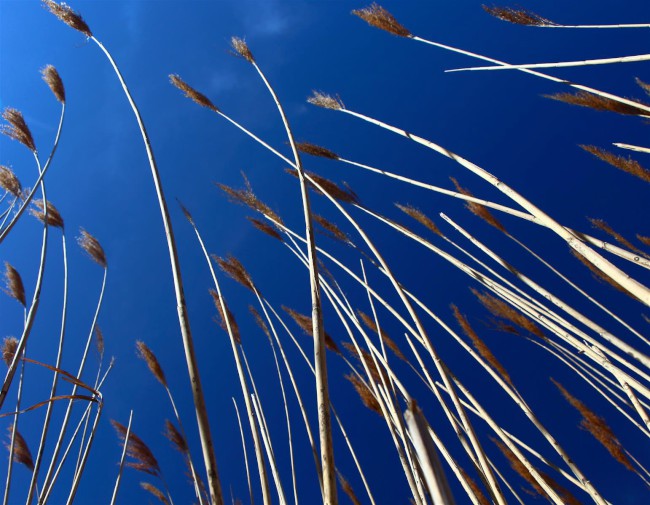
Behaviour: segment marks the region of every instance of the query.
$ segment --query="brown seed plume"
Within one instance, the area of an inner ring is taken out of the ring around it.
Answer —
[[[338,95],[336,98],[330,95],[314,90],[311,96],[307,99],[308,103],[321,107],[329,109],[336,110],[344,109],[346,108]]]
[[[613,229],[603,220],[599,219],[595,219],[589,218],[589,220],[594,227],[606,233],[612,237],[623,246],[630,250],[635,252],[645,257],[645,253],[637,248],[620,234]]]
[[[172,443],[177,450],[183,454],[189,454],[189,449],[187,443],[185,439],[180,432],[171,421],[165,419],[165,430],[164,434],[167,439]]]
[[[582,402],[571,394],[557,381],[551,378],[551,380],[561,393],[566,400],[581,414],[582,418],[580,425],[583,429],[589,432],[610,454],[614,459],[630,471],[635,472],[631,462],[625,453],[618,439],[604,419],[591,410]]]
[[[379,415],[383,417],[382,411],[379,403],[367,385],[359,379],[356,375],[348,374],[345,377],[354,387],[365,406]]]
[[[255,308],[251,305],[249,305],[248,308],[256,323],[268,338],[270,339],[271,335],[268,328],[266,324],[260,315]]]
[[[247,180],[246,182],[246,189],[237,190],[223,184],[215,183],[216,185],[230,197],[231,201],[245,205],[254,210],[269,217],[282,225],[283,222],[279,215],[273,211],[270,207],[260,200],[253,192]]]
[[[364,324],[372,331],[380,336],[383,341],[396,356],[400,359],[406,362],[407,360],[406,358],[397,345],[383,330],[380,332],[376,325],[374,320],[369,316],[360,310],[358,310],[357,313],[361,319]]]
[[[330,150],[312,143],[306,142],[300,142],[296,144],[296,148],[300,151],[306,154],[319,157],[323,157],[329,159],[335,160],[339,159],[339,156]]]
[[[103,333],[99,326],[95,325],[94,329],[95,337],[95,341],[97,350],[100,356],[103,356],[105,348],[105,343]]]
[[[246,218],[252,223],[254,227],[266,234],[280,241],[280,242],[284,242],[283,238],[277,230],[272,226],[268,224],[257,219],[250,217]]]
[[[53,14],[67,25],[83,33],[88,37],[92,37],[92,32],[81,16],[64,3],[59,4],[51,0],[43,0],[43,3],[49,10]]]
[[[80,228],[81,235],[77,237],[77,241],[81,248],[97,263],[104,268],[107,268],[107,262],[105,253],[98,240],[84,229]]]
[[[127,446],[127,455],[135,461],[127,462],[127,466],[151,475],[158,476],[161,474],[160,468],[158,463],[152,452],[142,439],[136,435],[132,430],[129,434]],[[111,423],[117,433],[123,445],[126,437],[127,429],[123,424],[111,419]]]
[[[3,290],[10,296],[19,302],[24,307],[26,307],[26,300],[24,286],[20,275],[12,265],[5,261],[5,277],[6,289]]]
[[[24,119],[22,113],[16,109],[7,107],[3,112],[2,117],[8,124],[0,126],[0,132],[6,135],[12,139],[16,140],[24,145],[33,152],[37,152],[32,134]]]
[[[348,497],[353,505],[361,505],[361,503],[357,497],[351,485],[337,469],[336,471],[341,488]]]
[[[231,39],[231,46],[234,52],[238,55],[246,60],[251,63],[255,62],[253,55],[244,39],[237,37],[233,36]]]
[[[574,94],[570,93],[559,93],[551,95],[543,95],[544,97],[570,104],[589,108],[600,111],[607,111],[627,115],[647,115],[648,112],[635,106],[626,104],[604,97],[583,91],[580,91]],[[633,100],[642,105],[648,105],[638,100]]]
[[[536,324],[528,318],[504,302],[486,293],[480,293],[472,287],[471,291],[488,310],[495,316],[499,318],[505,319],[524,329],[542,339],[547,340],[546,336]]]
[[[0,165],[0,187],[14,196],[18,198],[22,196],[22,187],[20,182],[13,171],[8,167]]]
[[[169,501],[162,491],[153,485],[147,482],[141,482],[140,485],[142,489],[143,489],[152,495],[165,505],[169,505]]]
[[[650,84],[647,83],[638,78],[635,79],[635,80],[638,86],[646,92],[646,94],[650,95]]]
[[[335,199],[344,202],[352,204],[360,204],[359,199],[355,192],[351,190],[347,184],[345,189],[328,179],[312,172],[305,171],[305,174],[309,176],[314,182],[310,180],[307,181],[308,186],[312,188],[317,194],[321,194],[326,193]],[[294,177],[298,178],[298,174],[296,170],[289,168],[285,171]],[[316,187],[316,184],[323,188],[323,191]]]
[[[241,338],[239,328],[233,314],[230,310],[225,301],[225,299],[223,300],[226,311],[226,314],[224,315],[220,298],[216,291],[211,289],[209,294],[212,296],[214,304],[218,311],[220,317],[218,323],[223,330],[227,332],[226,317],[229,324],[236,344],[241,345]]]
[[[479,505],[489,505],[492,503],[487,498],[481,489],[477,484],[466,472],[462,467],[457,467],[469,486],[477,500]]]
[[[642,243],[647,246],[650,247],[650,237],[646,236],[643,236],[639,234],[636,234],[637,239]]]
[[[376,3],[372,3],[369,7],[352,11],[352,14],[358,16],[372,26],[383,30],[397,36],[406,37],[410,37],[411,35],[410,31],[408,30],[396,20],[394,16],[385,9]]]
[[[164,371],[152,350],[142,341],[137,340],[136,345],[137,353],[140,358],[144,360],[152,375],[166,388],[168,385]]]
[[[313,331],[312,318],[306,315],[301,314],[286,306],[282,306],[282,308],[295,322],[303,331],[307,336],[313,336]],[[341,356],[341,352],[334,340],[327,332],[324,332],[325,336],[325,347]]]
[[[232,255],[228,255],[226,259],[218,257],[212,254],[212,258],[217,262],[221,269],[233,279],[238,282],[251,291],[255,292],[256,288],[250,275],[240,261]]]
[[[427,216],[421,211],[410,205],[402,205],[395,203],[396,207],[409,216],[417,221],[428,229],[435,234],[442,237],[443,235],[435,223]]]
[[[553,26],[557,24],[533,12],[526,10],[507,7],[501,7],[482,5],[482,8],[489,14],[501,20],[516,24],[530,26]]]
[[[573,256],[577,259],[592,273],[593,277],[602,282],[608,284],[618,291],[627,295],[636,300],[636,298],[631,293],[609,276],[597,268],[590,262],[581,255],[572,249],[570,251]]]
[[[365,364],[367,366],[370,376],[374,382],[381,382],[381,372],[375,364],[370,353],[365,350],[361,348],[359,350],[361,354],[360,355],[355,346],[350,342],[343,342],[342,345],[350,354],[354,358],[361,364]]]
[[[323,233],[332,239],[337,240],[346,244],[350,244],[351,242],[348,236],[339,228],[334,223],[319,215],[314,214],[313,217],[314,221],[320,225],[324,229]]]
[[[184,93],[186,97],[190,99],[199,105],[207,108],[215,112],[219,112],[219,110],[207,96],[191,87],[177,75],[171,74],[169,76],[171,84],[176,87]]]
[[[44,210],[44,206],[42,200],[36,200],[33,204],[33,208],[30,208],[30,213],[39,220],[44,223],[47,222],[47,225],[50,226],[62,229],[64,228],[64,222],[62,217],[58,210],[50,201],[47,201],[47,219]]]
[[[48,65],[41,70],[43,79],[49,87],[54,95],[59,102],[64,103],[66,99],[64,86],[61,78],[58,72],[55,67],[51,65]]]
[[[32,471],[34,470],[34,464],[30,450],[23,436],[17,431],[15,433],[15,441],[13,459],[16,462],[22,464]],[[8,426],[9,436],[10,441],[13,433],[13,426]],[[8,450],[10,448],[10,444],[5,444]]]
[[[581,148],[597,157],[603,161],[625,172],[641,179],[646,182],[650,182],[650,171],[639,164],[639,162],[629,157],[619,156],[594,146],[588,145],[580,145]]]
[[[2,350],[2,358],[7,366],[8,367],[10,366],[15,354],[18,347],[19,341],[14,337],[5,337],[3,341]]]
[[[452,304],[451,307],[458,323],[467,337],[469,337],[478,353],[490,364],[495,371],[497,371],[508,384],[513,385],[512,381],[505,367],[501,364],[488,347],[478,335],[471,326],[465,315],[462,314],[456,306]]]
[[[487,223],[502,232],[507,233],[506,229],[490,211],[484,206],[474,202],[466,202],[465,206],[468,210]],[[474,196],[468,189],[462,187],[455,178],[451,177],[450,179],[455,186],[457,191],[462,194],[468,196]]]

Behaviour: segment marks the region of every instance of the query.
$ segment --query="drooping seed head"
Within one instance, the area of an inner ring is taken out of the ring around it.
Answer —
[[[346,108],[338,95],[336,98],[330,95],[314,90],[310,96],[307,101],[312,104],[321,107],[334,110],[339,110]]]
[[[580,145],[581,148],[607,163],[629,174],[639,178],[646,182],[650,183],[650,170],[647,169],[640,165],[640,163],[630,157],[619,156],[592,145]]]
[[[10,366],[13,360],[15,354],[18,347],[19,341],[14,337],[5,337],[3,341],[2,350],[2,358],[7,366],[8,367]]]
[[[255,308],[251,305],[249,305],[249,311],[253,317],[256,323],[268,338],[271,339],[271,335],[269,331],[268,327],[260,315]]]
[[[284,242],[283,238],[277,230],[272,226],[268,224],[257,219],[250,217],[246,218],[252,223],[254,227],[266,234],[280,241],[280,242]]]
[[[3,111],[2,116],[3,118],[8,124],[0,126],[0,131],[12,139],[16,140],[24,145],[33,152],[37,152],[32,134],[24,119],[22,113],[16,109],[8,107]]]
[[[296,144],[296,148],[300,151],[306,154],[319,157],[336,160],[340,157],[332,151],[328,149],[309,142],[300,142]]]
[[[185,439],[180,432],[171,421],[165,419],[165,430],[164,434],[167,439],[170,440],[176,449],[183,454],[188,454],[189,450],[187,443]]]
[[[185,96],[198,104],[215,112],[219,112],[219,110],[207,96],[191,87],[177,75],[171,74],[169,77],[172,84],[180,90],[184,92]]]
[[[232,336],[236,344],[241,345],[241,337],[238,325],[233,314],[226,303],[226,301],[219,296],[216,291],[211,289],[209,294],[212,296],[214,304],[218,311],[219,317],[218,324],[224,331],[228,332],[228,324],[232,333]],[[224,306],[225,308],[225,315],[223,308]],[[221,302],[222,302],[223,300],[223,307]]]
[[[237,37],[233,36],[231,39],[231,46],[235,53],[249,62],[252,63],[255,61],[253,55],[244,39]]]
[[[13,171],[8,167],[0,165],[0,187],[6,191],[10,192],[14,197],[18,198],[22,197],[22,186],[19,180]]]
[[[599,111],[606,111],[613,112],[625,115],[648,115],[647,111],[641,108],[602,96],[583,91],[575,93],[559,93],[551,95],[543,95],[544,97],[570,104],[590,108]],[[631,100],[637,102],[641,105],[646,106],[649,104],[644,103],[639,100]]]
[[[50,12],[66,24],[71,27],[83,33],[88,37],[92,37],[92,32],[86,23],[80,15],[74,11],[73,11],[71,7],[64,3],[57,3],[52,0],[43,0],[44,6],[48,8]]]
[[[140,487],[152,495],[165,505],[169,505],[168,499],[162,491],[153,485],[147,482],[140,482]]]
[[[341,488],[351,501],[353,505],[361,505],[361,503],[357,497],[352,487],[342,474],[337,469],[336,471]]]
[[[103,333],[99,326],[95,325],[94,329],[96,346],[97,350],[101,357],[102,356],[103,356],[105,348],[105,343]]]
[[[237,190],[223,184],[215,183],[218,187],[228,195],[233,202],[245,205],[254,210],[269,217],[282,225],[283,222],[279,215],[275,212],[266,204],[259,199],[253,192],[249,184],[246,184],[246,189]]]
[[[399,23],[394,16],[387,11],[387,10],[376,3],[373,3],[368,7],[361,9],[352,11],[352,14],[358,16],[372,26],[383,30],[397,36],[406,37],[411,37],[412,35],[409,30]]]
[[[30,450],[23,436],[17,431],[15,433],[14,451],[13,458],[15,462],[22,464],[32,471],[34,470],[34,464]],[[14,434],[12,425],[8,427],[10,441]],[[6,444],[7,449],[10,449],[10,444]]]
[[[26,300],[24,286],[22,279],[19,273],[12,265],[5,261],[5,279],[6,287],[4,290],[7,294],[19,302],[24,307],[26,307]]]
[[[593,227],[602,231],[612,237],[620,244],[624,247],[640,255],[645,256],[645,253],[636,247],[628,240],[615,230],[603,220],[601,219],[588,218]]]
[[[232,255],[228,255],[226,259],[212,255],[213,259],[218,263],[221,269],[233,279],[252,291],[255,292],[256,288],[250,275],[240,261]]]
[[[323,217],[319,215],[314,214],[313,217],[314,221],[320,225],[323,229],[325,234],[331,238],[342,242],[345,244],[350,244],[351,242],[350,238],[332,222]]]
[[[192,216],[188,209],[177,199],[177,203],[178,203],[184,216],[188,221],[190,224],[194,225],[194,221]]]
[[[160,476],[160,467],[155,457],[150,449],[141,438],[131,431],[127,443],[127,455],[135,461],[125,463],[127,466],[151,475]],[[119,438],[124,445],[127,431],[127,428],[123,425],[115,420],[110,421],[116,431]]]
[[[61,78],[58,72],[55,67],[51,65],[48,65],[41,70],[42,77],[53,93],[58,101],[64,104],[66,100],[65,93],[65,89]]]
[[[288,307],[282,305],[282,308],[296,323],[303,331],[306,335],[313,336],[313,325],[312,318],[306,315],[299,313]],[[325,347],[341,356],[341,352],[334,340],[327,332],[324,332]]]
[[[410,205],[402,205],[395,203],[396,207],[409,216],[417,221],[428,229],[435,234],[442,237],[444,236],[440,230],[434,222],[420,210]]]
[[[364,324],[372,331],[379,335],[383,341],[399,359],[407,362],[407,358],[405,356],[401,351],[395,341],[382,330],[379,329],[375,323],[376,322],[366,314],[359,309],[357,312]]]
[[[33,207],[30,209],[30,213],[42,222],[47,224],[47,225],[62,229],[64,228],[64,222],[61,215],[54,205],[49,201],[47,201],[47,217],[45,214],[42,200],[38,200],[33,203]]]
[[[482,8],[489,14],[501,20],[516,24],[528,26],[557,26],[557,24],[533,12],[523,9],[518,9],[507,7],[501,7],[482,5]]]
[[[164,371],[152,350],[142,341],[136,341],[136,347],[138,356],[145,361],[146,364],[153,376],[165,387],[167,387],[167,383]]]
[[[361,348],[357,349],[352,342],[343,342],[342,345],[350,354],[355,359],[363,366],[365,365],[364,370],[367,368],[371,378],[374,382],[379,383],[383,374],[375,363],[370,353],[364,349]]]
[[[483,205],[473,202],[467,201],[465,205],[468,210],[491,226],[504,233],[507,233],[506,229],[496,217]],[[462,187],[454,177],[449,177],[455,186],[457,191],[462,194],[468,196],[474,196],[468,189]]]
[[[531,320],[506,303],[487,293],[481,293],[472,288],[471,291],[479,300],[483,306],[487,309],[496,317],[505,319],[526,330],[543,340],[547,340],[547,338],[538,326]]]
[[[77,239],[79,245],[94,261],[104,268],[107,268],[107,262],[104,250],[103,249],[97,239],[86,231],[85,229],[81,228],[80,231],[81,235]]]
[[[381,416],[383,416],[381,408],[379,403],[369,387],[354,374],[349,374],[344,377],[351,383],[358,394],[361,400],[366,407]]]
[[[643,90],[647,93],[646,94],[650,95],[650,84],[645,82],[638,78],[635,79],[635,80],[638,86]]]

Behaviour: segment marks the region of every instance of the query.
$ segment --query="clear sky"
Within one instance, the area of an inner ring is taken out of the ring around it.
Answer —
[[[648,126],[642,120],[570,106],[541,96],[567,91],[566,87],[512,71],[444,73],[447,69],[477,65],[481,62],[373,29],[349,12],[366,4],[340,0],[98,1],[70,2],[115,57],[142,113],[153,144],[178,241],[190,315],[225,495],[249,501],[237,422],[231,397],[244,407],[227,335],[213,322],[216,312],[208,290],[213,284],[195,236],[173,199],[179,198],[193,214],[211,253],[237,256],[278,311],[282,305],[310,313],[308,273],[282,244],[256,231],[245,218],[253,213],[229,202],[213,182],[241,188],[243,171],[257,194],[297,232],[304,231],[298,183],[284,172],[286,165],[215,114],[187,100],[168,81],[173,72],[207,95],[219,108],[289,157],[291,152],[275,105],[253,67],[230,53],[230,36],[244,37],[281,99],[298,140],[324,145],[342,157],[451,189],[450,175],[478,196],[514,206],[489,185],[440,155],[355,118],[306,104],[313,89],[339,95],[347,107],[434,141],[496,174],[564,225],[605,238],[585,217],[601,218],[626,237],[649,236],[647,185],[583,152],[579,143],[610,149],[612,141],[648,146]],[[133,408],[135,432],[149,444],[160,462],[177,505],[193,500],[180,456],[163,436],[164,420],[173,416],[164,391],[136,356],[135,340],[144,340],[158,356],[178,401],[196,464],[201,467],[200,449],[179,330],[165,238],[146,157],[134,117],[107,60],[92,42],[55,19],[35,0],[0,0],[0,106],[20,108],[32,131],[41,158],[47,157],[56,131],[60,108],[38,74],[47,63],[56,66],[66,86],[67,110],[61,142],[46,180],[48,195],[65,219],[69,253],[70,305],[63,369],[76,370],[98,298],[103,272],[73,243],[81,226],[97,237],[106,251],[109,267],[106,294],[99,319],[106,341],[106,357],[115,356],[115,365],[103,388],[105,409],[77,503],[108,503],[114,485],[121,448],[108,419],[126,423]],[[551,374],[607,420],[625,446],[645,465],[650,462],[647,440],[579,378],[529,341],[488,329],[489,316],[468,289],[480,287],[448,264],[357,210],[350,208],[404,285],[456,329],[449,305],[458,305],[507,369],[527,401],[611,504],[643,503],[648,490],[638,477],[619,466],[578,424],[581,419],[547,379]],[[649,30],[550,30],[511,25],[488,16],[477,1],[436,2],[388,0],[382,4],[415,35],[517,64],[634,55],[647,51]],[[449,252],[460,254],[403,215],[392,202],[413,204],[429,215],[451,239],[477,255],[481,254],[437,215],[442,211],[531,277],[642,351],[644,345],[576,294],[510,240],[469,213],[460,202],[336,162],[304,156],[305,167],[337,182],[347,181],[367,207],[409,226]],[[343,375],[350,371],[339,357],[329,354],[332,397],[361,460],[378,503],[407,503],[409,491],[384,422],[364,407]],[[225,295],[237,320],[267,416],[285,490],[292,495],[284,414],[273,358],[265,338],[248,315],[247,305],[255,302],[251,294],[221,274]],[[562,462],[482,370],[429,319],[422,319],[443,359],[503,426],[558,464]],[[569,253],[565,243],[551,232],[508,216],[497,215],[507,229],[646,335],[642,306],[596,280]],[[31,358],[52,364],[59,332],[63,267],[59,231],[52,229],[41,305],[27,350]],[[550,2],[522,4],[559,23],[582,24],[650,22],[647,0]],[[643,63],[551,70],[547,73],[626,97],[644,97],[634,78],[650,82],[650,65]],[[17,267],[31,298],[38,265],[41,226],[27,215],[0,247],[0,259]],[[300,503],[317,503],[319,492],[307,440],[294,396],[289,391]],[[434,398],[405,364],[394,365],[434,427],[467,471],[471,468]],[[30,152],[5,137],[0,138],[0,164],[12,166],[24,186],[31,186],[37,175]],[[316,413],[312,378],[292,343],[285,344],[315,429]],[[24,406],[46,399],[50,374],[30,364],[26,372]],[[1,336],[21,334],[23,313],[15,300],[0,296]],[[339,432],[335,430],[336,463],[365,504],[363,488]],[[148,476],[126,469],[118,503],[145,503],[149,498],[138,486]],[[355,307],[370,313],[366,293],[340,270],[327,263]],[[44,408],[21,416],[19,428],[35,454]],[[317,241],[358,273],[360,254],[319,234]],[[337,223],[361,247],[362,241],[324,198],[313,195],[314,211]],[[369,283],[398,307],[399,299],[385,278],[367,262]],[[519,482],[489,438],[487,429],[476,419],[485,447],[518,489]],[[382,325],[408,355],[402,327],[385,311],[378,312]],[[349,340],[331,307],[325,306],[325,329],[339,342]],[[28,472],[22,467],[16,468],[11,503],[23,503]],[[72,476],[65,472],[51,503],[64,499]],[[643,282],[650,285],[648,271],[613,260]],[[84,380],[94,382],[98,357],[93,348]],[[292,325],[304,348],[310,355],[310,340]],[[460,487],[452,483],[459,503],[467,503]],[[13,408],[15,385],[2,411]],[[0,457],[0,480],[4,476],[7,459]],[[10,419],[0,419],[3,440]]]

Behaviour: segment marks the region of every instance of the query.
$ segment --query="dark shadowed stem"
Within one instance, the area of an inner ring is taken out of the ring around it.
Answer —
[[[324,505],[334,505],[338,503],[336,483],[336,478],[332,437],[331,415],[329,409],[329,389],[328,384],[323,322],[316,250],[309,194],[302,165],[292,132],[281,104],[274,90],[257,64],[253,61],[252,63],[267,87],[275,102],[283,122],[291,147],[295,161],[295,167],[298,173],[303,206],[308,251],[312,307],[312,319],[314,346],[314,360],[316,372],[316,385],[322,469],[323,473],[324,495]]]
[[[118,472],[111,500],[109,505],[115,505],[116,500],[119,488],[121,482],[121,478],[126,457],[127,450],[131,429],[133,414],[133,410],[130,411],[129,419],[124,439],[123,448],[120,460]]]
[[[186,305],[183,284],[175,239],[167,205],[150,141],[143,120],[119,69],[108,50],[94,37],[90,37],[107,57],[119,80],[136,118],[144,143],[158,199],[168,247],[174,283],[179,323],[185,352],[189,378],[192,386],[192,393],[196,412],[197,422],[208,480],[210,498],[212,505],[222,505],[223,501],[216,460],[205,399],[201,382]]]
[[[7,472],[6,484],[3,501],[3,505],[8,505],[9,499],[10,488],[13,470],[16,436],[18,427],[18,423],[22,394],[24,374],[24,368],[25,364],[23,359],[21,362],[21,370],[19,378],[16,405],[16,413],[15,413],[12,425],[12,430],[9,448],[9,458]]]
[[[245,437],[242,422],[237,403],[234,397],[232,399],[236,414],[242,443],[242,447],[246,472],[248,487],[250,502],[251,505],[254,505],[254,501],[248,461],[248,457],[247,453]]]

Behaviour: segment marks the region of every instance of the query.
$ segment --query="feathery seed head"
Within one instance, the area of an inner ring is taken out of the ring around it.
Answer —
[[[17,431],[15,433],[15,441],[13,458],[15,462],[22,464],[32,471],[34,470],[34,464],[31,453],[23,436]],[[12,425],[8,427],[10,441],[14,433]],[[10,449],[10,444],[6,444],[6,448]]]
[[[249,311],[253,317],[256,323],[269,339],[271,339],[271,336],[268,327],[260,315],[255,308],[251,305],[249,305]]]
[[[314,221],[320,225],[323,229],[325,234],[331,238],[342,242],[345,244],[351,244],[350,238],[332,222],[319,215],[314,214],[313,217]]]
[[[313,325],[312,318],[306,315],[301,314],[286,306],[282,306],[282,308],[295,322],[303,331],[307,336],[313,336]],[[324,332],[325,347],[341,356],[341,352],[334,340],[327,332]]]
[[[254,227],[266,234],[280,241],[280,242],[284,242],[283,238],[277,230],[272,226],[268,224],[257,219],[250,217],[246,218],[252,223]]]
[[[20,303],[24,308],[26,305],[26,300],[24,286],[22,279],[19,273],[12,265],[5,261],[5,279],[6,287],[5,292]]]
[[[42,222],[54,227],[64,229],[64,222],[61,215],[54,205],[48,200],[46,204],[47,210],[47,217],[46,217],[42,200],[38,200],[33,203],[33,207],[29,210],[31,214]]]
[[[41,70],[42,77],[53,93],[58,101],[65,104],[66,99],[64,86],[61,78],[58,72],[55,67],[51,65],[48,65]]]
[[[18,347],[19,341],[14,337],[7,337],[3,340],[2,351],[2,358],[5,362],[8,368],[10,366],[15,354]]]
[[[375,2],[368,7],[361,9],[352,11],[352,14],[358,16],[372,26],[383,30],[397,36],[406,37],[411,37],[412,35],[409,30],[408,30],[396,20],[394,16]]]
[[[147,482],[140,482],[140,487],[152,495],[165,505],[169,505],[168,499],[162,491],[153,485]]]
[[[159,382],[165,387],[167,387],[167,383],[165,375],[161,365],[160,364],[155,355],[145,343],[141,341],[136,341],[137,355],[144,360],[150,371]]]
[[[381,416],[383,416],[380,404],[368,386],[363,382],[354,374],[349,374],[344,377],[353,385],[361,400],[366,407]]]
[[[105,253],[98,240],[84,229],[80,228],[81,235],[77,237],[77,241],[81,248],[97,263],[104,268],[107,268],[107,262]]]
[[[379,330],[376,325],[374,320],[369,316],[360,310],[358,310],[357,313],[361,319],[364,324],[372,331],[380,336],[383,341],[391,350],[398,358],[406,362],[407,362],[405,355],[401,351],[393,339],[386,334],[383,330]]]
[[[647,111],[640,108],[605,97],[584,91],[580,91],[576,93],[559,93],[551,95],[543,95],[544,97],[570,104],[589,108],[600,111],[606,111],[613,112],[625,115],[648,115]],[[638,100],[631,100],[637,102],[641,105],[649,105]]]
[[[192,216],[188,209],[181,203],[179,199],[177,199],[177,203],[178,203],[184,216],[188,221],[190,224],[194,225],[194,221]]]
[[[336,98],[330,95],[314,90],[311,96],[307,99],[308,103],[321,107],[334,110],[339,110],[346,108],[338,95]]]
[[[581,148],[607,163],[621,170],[637,177],[649,183],[650,183],[650,171],[642,166],[635,160],[630,157],[619,156],[594,146],[588,145],[580,145]]]
[[[255,293],[256,288],[249,273],[246,270],[242,264],[238,259],[231,255],[230,255],[225,259],[212,255],[213,259],[219,264],[220,268],[232,278]]]
[[[185,96],[198,104],[215,112],[219,112],[219,110],[208,97],[201,93],[190,86],[177,75],[171,74],[169,77],[172,84],[180,90],[184,92]]]
[[[300,142],[296,144],[296,148],[300,151],[306,154],[314,156],[321,157],[334,160],[339,159],[339,156],[330,150],[312,143],[306,142]]]
[[[465,205],[468,210],[491,226],[504,233],[507,233],[506,229],[486,207],[477,203],[468,201]],[[455,186],[457,191],[462,194],[468,196],[474,196],[468,189],[462,187],[455,178],[451,177],[451,180]]]
[[[434,222],[420,210],[410,205],[406,205],[406,206],[395,203],[396,207],[409,216],[417,221],[428,229],[435,234],[442,237],[444,236],[440,230]]]
[[[233,36],[231,39],[231,46],[235,53],[251,63],[255,62],[253,55],[244,39],[237,37]]]
[[[252,191],[250,185],[246,184],[246,189],[237,190],[223,184],[215,184],[230,197],[231,201],[245,205],[254,210],[269,217],[282,225],[283,222],[279,215],[273,211],[270,207],[260,200]]]
[[[105,348],[104,336],[102,331],[98,325],[95,325],[94,329],[96,346],[97,350],[101,357],[102,356],[103,356]]]
[[[18,198],[22,196],[22,187],[20,182],[12,170],[8,167],[0,165],[0,188],[1,188]]]
[[[479,300],[483,306],[487,309],[496,317],[508,320],[509,321],[535,335],[543,340],[547,340],[547,338],[538,326],[528,318],[504,302],[487,293],[481,293],[472,288],[471,291]]]
[[[135,461],[127,462],[127,466],[151,475],[160,476],[160,467],[155,457],[152,452],[142,439],[136,435],[133,431],[130,431],[127,445],[127,455]],[[116,431],[119,438],[124,445],[127,431],[127,428],[123,425],[115,420],[110,421]]]
[[[171,421],[165,419],[165,432],[164,434],[167,439],[170,440],[176,449],[183,454],[188,454],[189,450],[187,443],[185,439],[180,432]]]
[[[59,4],[51,0],[43,0],[43,3],[49,10],[53,14],[67,25],[83,33],[88,37],[92,37],[92,33],[90,29],[83,19],[79,14],[72,10],[72,8],[63,2]]]
[[[638,86],[646,92],[646,94],[650,95],[650,84],[645,82],[638,78],[635,79],[635,80]]]
[[[556,26],[557,24],[533,12],[522,9],[518,9],[507,7],[501,7],[482,5],[482,8],[489,14],[501,20],[516,24],[530,26]]]
[[[2,115],[3,119],[9,123],[0,127],[0,132],[21,143],[33,152],[37,152],[32,134],[24,119],[22,113],[16,109],[8,107],[3,111]]]
[[[226,322],[227,320],[236,344],[241,345],[241,338],[239,328],[237,323],[225,300],[220,297],[215,290],[211,289],[210,294],[217,309],[220,317],[218,323],[223,330],[227,332],[228,328]],[[226,313],[223,312],[222,301]]]

